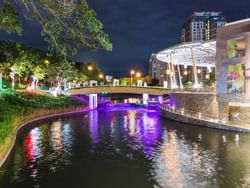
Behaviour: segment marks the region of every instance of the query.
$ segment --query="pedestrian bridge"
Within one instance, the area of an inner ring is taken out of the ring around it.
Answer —
[[[160,87],[149,87],[127,86],[93,86],[91,87],[84,87],[68,89],[68,94],[71,95],[87,95],[91,94],[108,93],[119,93],[138,94],[145,94],[152,95],[161,96],[165,94],[169,94],[171,91],[171,90],[166,88]]]

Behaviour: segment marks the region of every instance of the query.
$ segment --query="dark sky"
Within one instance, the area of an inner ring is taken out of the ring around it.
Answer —
[[[78,61],[91,60],[95,60],[104,71],[107,74],[118,76],[124,76],[128,75],[131,68],[141,70],[146,74],[148,73],[148,64],[151,53],[156,52],[171,45],[180,42],[180,33],[181,27],[186,18],[190,16],[193,11],[222,11],[227,18],[228,22],[246,18],[246,17],[250,16],[250,0],[88,0],[91,7],[96,11],[98,19],[101,20],[104,25],[104,31],[109,34],[110,39],[113,44],[113,52],[107,52],[101,51],[93,52],[89,52],[85,50],[80,50],[79,54],[74,59]],[[33,23],[25,22],[26,30],[22,37],[13,37],[16,39],[32,46],[45,48],[46,46],[40,36],[40,27]],[[7,39],[11,37],[4,32],[0,32],[0,39]]]

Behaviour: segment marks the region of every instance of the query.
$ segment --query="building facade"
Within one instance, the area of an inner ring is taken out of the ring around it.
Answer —
[[[167,80],[167,76],[166,72],[167,68],[167,64],[164,62],[158,60],[156,56],[158,54],[152,54],[150,58],[149,65],[149,73],[150,77],[154,79],[158,79],[159,80],[159,84],[162,85],[165,80]]]
[[[220,12],[194,12],[185,22],[183,25],[181,32],[181,40],[182,42],[201,41],[207,41],[216,39],[216,37],[217,29],[220,28],[226,24],[226,17]]]
[[[217,42],[216,63],[216,84],[217,100],[219,103],[220,113],[221,119],[230,120],[240,122],[240,121],[245,124],[250,123],[250,19],[247,19],[227,24],[222,28],[218,30]]]

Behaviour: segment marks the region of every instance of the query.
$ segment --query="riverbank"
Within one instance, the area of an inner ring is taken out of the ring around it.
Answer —
[[[49,118],[53,116],[61,116],[73,113],[80,113],[84,110],[84,105],[78,101],[71,97],[67,96],[60,96],[56,98],[48,95],[41,95],[24,93],[12,92],[13,93],[1,94],[0,97],[0,151],[0,167],[1,167],[11,150],[14,144],[17,132],[22,127],[29,124],[34,121],[38,121],[42,119]]]
[[[250,132],[250,128],[245,126],[242,124],[238,124],[228,121],[220,121],[220,120],[216,118],[211,116],[207,116],[206,114],[187,111],[185,111],[181,109],[170,107],[172,106],[167,106],[161,105],[160,108],[160,116],[164,117],[165,118],[184,123],[199,126],[217,129],[229,131],[244,132]]]

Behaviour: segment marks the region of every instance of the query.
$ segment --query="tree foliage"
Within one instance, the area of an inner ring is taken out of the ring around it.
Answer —
[[[81,48],[86,48],[92,50],[102,49],[107,50],[112,50],[112,45],[109,41],[108,35],[103,32],[103,24],[98,20],[97,20],[95,11],[88,6],[86,0],[17,0],[11,1],[5,1],[0,11],[0,28],[3,29],[9,33],[13,33],[22,34],[22,23],[18,13],[22,12],[27,19],[35,20],[41,25],[42,29],[41,33],[45,40],[49,45],[49,49],[57,52],[64,56],[75,54]],[[20,11],[19,9],[15,9],[14,5],[15,3],[21,5],[26,10]]]
[[[87,61],[83,63],[79,63],[76,65],[78,70],[79,70],[79,72],[84,74],[84,78],[87,80],[97,80],[101,79],[99,77],[100,74],[103,74],[102,70],[100,68],[95,62],[91,61]],[[91,70],[88,68],[91,67]],[[79,77],[81,76],[83,75],[79,75]]]
[[[15,75],[18,76],[19,84],[27,84],[33,75],[40,81],[43,81],[51,86],[55,86],[59,82],[63,82],[64,79],[70,82],[82,82],[93,79],[95,80],[99,80],[98,76],[103,72],[94,61],[89,61],[82,63],[77,63],[69,61],[65,61],[63,57],[59,56],[33,48],[29,48],[19,43],[11,41],[0,41],[0,72],[3,73],[5,80],[10,80],[10,75],[9,77],[11,71],[15,72]],[[93,69],[88,70],[89,65]]]
[[[18,15],[19,15],[17,11],[11,6],[11,4],[6,1],[0,9],[0,28],[5,30],[6,32],[11,33],[18,33],[16,34],[21,35],[22,31],[22,24],[20,20],[18,19]]]

